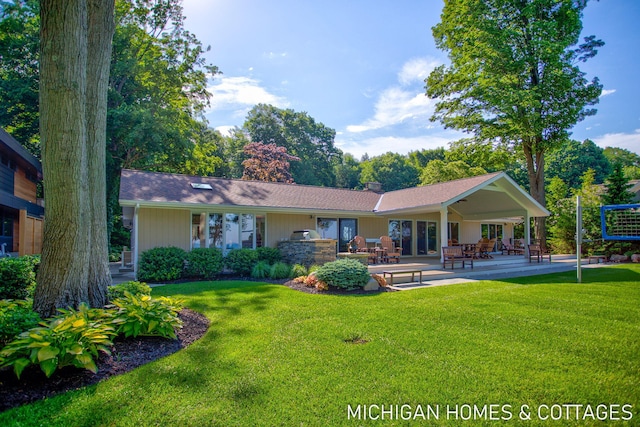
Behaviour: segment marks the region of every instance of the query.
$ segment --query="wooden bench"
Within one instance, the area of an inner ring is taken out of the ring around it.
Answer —
[[[470,261],[472,269],[473,267],[473,255],[467,256],[464,252],[462,246],[442,246],[443,256],[443,268],[446,269],[446,266],[449,262],[454,270],[455,262],[461,262],[463,269],[466,261]]]
[[[390,276],[389,283],[388,281],[389,286],[393,286],[393,280],[394,274],[409,274],[409,272],[412,276],[412,282],[415,281],[415,274],[418,273],[419,275],[419,283],[422,283],[422,270],[395,270],[391,271],[383,271],[383,277],[386,281],[386,275],[389,274]]]
[[[591,264],[591,261],[594,260],[596,264],[600,263],[601,260],[604,263],[608,262],[607,261],[607,257],[604,255],[590,255],[592,256],[588,256],[588,264]]]

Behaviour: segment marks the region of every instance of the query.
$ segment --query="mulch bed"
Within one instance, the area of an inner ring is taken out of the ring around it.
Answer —
[[[205,334],[209,326],[209,320],[203,315],[189,309],[184,309],[179,313],[179,317],[183,322],[183,327],[176,331],[177,339],[173,340],[156,337],[141,337],[115,340],[111,356],[102,353],[97,362],[98,372],[95,374],[87,370],[69,367],[58,370],[48,379],[36,365],[25,369],[19,381],[11,369],[0,370],[0,412],[8,409],[61,393],[91,385],[115,375],[125,373],[139,366],[176,352],[194,342]]]

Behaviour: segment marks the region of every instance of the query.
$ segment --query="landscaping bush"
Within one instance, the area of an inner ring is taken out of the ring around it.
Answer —
[[[330,286],[346,289],[362,288],[368,283],[370,276],[367,267],[357,260],[349,259],[341,259],[336,261],[327,263],[322,266],[317,270],[316,275],[317,279],[328,284]]]
[[[176,247],[159,247],[145,251],[140,254],[138,269],[138,277],[139,281],[155,282],[175,280],[183,277],[184,265],[187,255],[184,250]]]
[[[251,277],[257,279],[261,279],[268,278],[270,274],[271,269],[271,265],[266,261],[263,260],[256,263],[252,270],[251,275]]]
[[[126,337],[136,337],[140,335],[147,336],[159,336],[167,338],[176,338],[175,332],[175,328],[182,327],[182,322],[178,317],[178,312],[182,309],[182,305],[181,301],[176,300],[165,297],[161,297],[156,299],[152,298],[148,295],[133,295],[127,292],[122,298],[118,298],[112,301],[111,307],[116,307],[117,311],[112,322],[117,328],[117,333],[122,334]]]
[[[272,265],[282,260],[282,256],[280,250],[276,248],[266,247],[260,247],[255,250],[257,255],[257,261],[265,261]]]
[[[123,282],[123,283],[111,286],[108,287],[107,292],[108,300],[111,301],[117,298],[125,297],[125,292],[128,292],[133,295],[150,295],[151,289],[147,284],[143,282],[133,281]]]
[[[36,277],[35,270],[39,262],[39,257],[20,257],[16,258],[0,258],[0,299],[24,299],[33,295],[36,283]]]
[[[221,273],[224,265],[222,251],[217,248],[196,248],[186,254],[186,260],[185,275],[189,277],[207,279],[213,279]]]
[[[306,276],[307,274],[307,270],[305,266],[301,264],[294,264],[291,268],[290,274],[289,277],[292,278],[296,278],[302,276]]]
[[[38,365],[48,378],[59,368],[70,366],[87,369],[95,373],[97,369],[94,361],[100,351],[110,354],[109,348],[112,344],[112,339],[115,335],[115,331],[109,322],[111,314],[108,310],[100,309],[91,309],[85,304],[81,304],[78,310],[59,310],[61,314],[48,320],[43,326],[35,327],[21,333],[18,338],[7,345],[0,352],[0,367],[12,366],[15,373],[19,378],[23,370],[30,365]]]
[[[276,280],[281,279],[288,278],[291,270],[290,266],[288,264],[281,262],[277,262],[271,267],[270,276],[271,278]]]
[[[256,251],[252,249],[246,249],[233,249],[228,252],[225,258],[225,265],[236,274],[243,276],[249,276],[258,260]]]
[[[0,300],[0,349],[15,338],[21,333],[33,327],[37,326],[39,321],[41,320],[38,314],[32,310],[32,300]]]

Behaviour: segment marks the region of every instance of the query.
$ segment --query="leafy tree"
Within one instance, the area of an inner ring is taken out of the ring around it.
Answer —
[[[55,0],[41,0],[40,106],[40,123],[42,143],[43,173],[46,184],[45,201],[47,208],[47,220],[44,232],[42,256],[34,299],[34,308],[43,318],[54,315],[57,308],[77,307],[85,301],[98,308],[106,304],[106,292],[110,279],[107,254],[105,194],[106,190],[105,171],[106,108],[112,36],[114,31],[114,4],[98,0],[70,0],[64,4]]]
[[[39,36],[40,20],[40,9],[38,0],[25,0],[12,2],[3,1],[0,6],[0,127],[4,128],[26,147],[31,153],[40,159],[40,144],[38,114],[38,93],[39,79],[38,72],[40,40]]]
[[[356,189],[360,187],[360,174],[361,174],[359,162],[351,154],[347,153],[342,156],[342,161],[334,166],[334,171],[336,182],[336,187],[341,188]]]
[[[391,191],[415,186],[418,182],[419,172],[409,161],[406,157],[396,153],[388,152],[382,155],[373,157],[368,160],[361,162],[361,183],[365,184],[368,182],[381,182],[383,191]]]
[[[587,139],[582,143],[575,140],[571,140],[557,150],[549,154],[545,166],[545,175],[550,178],[557,176],[561,178],[570,188],[580,189],[582,175],[589,169],[594,170],[594,178],[596,183],[603,183],[605,179],[611,172],[611,165],[608,159],[603,153],[604,150],[596,145],[593,141]]]
[[[191,156],[185,160],[184,164],[175,171],[191,175],[204,176],[222,176],[225,170],[225,162],[223,153],[224,145],[224,138],[218,131],[208,128],[202,123],[200,132],[196,138],[192,150]]]
[[[480,175],[488,173],[483,168],[470,166],[462,161],[455,161],[446,163],[441,160],[433,160],[423,169],[420,178],[420,185],[427,185]]]
[[[440,147],[435,149],[425,149],[413,151],[408,152],[408,156],[409,162],[415,166],[419,170],[424,168],[430,161],[435,160],[444,160],[447,153],[444,148]]]
[[[609,160],[611,164],[622,163],[624,175],[629,179],[640,179],[640,155],[637,154],[625,149],[614,147],[606,147],[603,153]]]
[[[296,112],[290,109],[279,109],[271,105],[258,104],[248,114],[244,127],[249,134],[252,141],[261,141],[265,144],[273,144],[286,148],[288,153],[300,158],[300,161],[291,165],[292,178],[300,184],[327,186],[335,186],[335,177],[332,169],[336,163],[335,159],[341,156],[342,152],[334,146],[335,131],[316,121],[305,112]]]
[[[588,0],[448,0],[444,6],[440,22],[432,28],[437,47],[448,53],[450,64],[436,67],[426,80],[426,93],[430,97],[438,100],[432,120],[438,120],[448,128],[454,128],[473,134],[478,141],[507,144],[523,154],[527,167],[529,188],[532,198],[545,205],[544,173],[545,155],[567,142],[570,128],[584,117],[595,114],[595,109],[586,108],[596,103],[603,87],[596,78],[589,82],[576,64],[597,55],[597,48],[604,44],[592,36],[586,37],[584,43],[578,45],[582,26],[581,17]],[[544,241],[546,237],[544,218],[535,218],[536,236]]]
[[[634,194],[629,191],[632,186],[624,175],[623,168],[621,163],[615,163],[612,172],[609,176],[605,185],[606,191],[602,197],[603,203],[608,205],[621,204],[629,204],[633,202],[634,198]]]
[[[258,142],[254,142],[245,146],[244,150],[248,157],[243,163],[244,171],[242,178],[244,180],[254,180],[270,182],[277,182],[294,183],[290,171],[290,161],[299,161],[300,159],[287,153],[286,148],[277,146],[274,144],[265,144]]]

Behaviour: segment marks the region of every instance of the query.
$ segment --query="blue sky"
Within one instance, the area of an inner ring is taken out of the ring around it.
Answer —
[[[211,107],[207,114],[210,126],[222,131],[243,124],[247,113],[255,104],[264,103],[307,113],[316,120],[337,131],[336,146],[359,159],[365,153],[374,156],[390,151],[405,154],[412,150],[446,147],[448,142],[461,138],[464,134],[445,129],[438,123],[429,121],[435,103],[424,95],[424,79],[435,66],[447,62],[446,56],[435,47],[430,28],[439,22],[443,2],[434,0],[183,0],[187,28],[212,49],[206,54],[207,61],[219,67],[223,74],[210,80]],[[573,138],[581,141],[588,138],[600,145],[622,147],[640,154],[640,60],[640,0],[602,0],[590,2],[585,11],[583,35],[595,35],[606,43],[597,56],[581,66],[589,78],[598,75],[604,87],[597,114],[576,125],[573,130]]]

